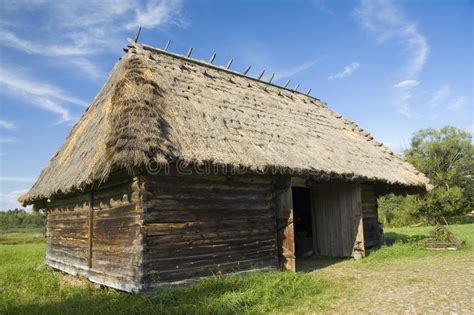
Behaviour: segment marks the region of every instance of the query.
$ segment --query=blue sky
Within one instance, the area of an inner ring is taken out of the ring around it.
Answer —
[[[458,0],[444,1],[217,1],[138,1],[88,1],[14,1],[0,0],[0,210],[18,206],[15,200],[21,192],[29,188],[104,83],[127,43],[126,39],[134,36],[139,25],[143,27],[139,42],[162,48],[168,39],[172,40],[170,51],[185,54],[190,46],[194,48],[193,57],[206,60],[216,51],[216,64],[226,64],[229,58],[234,58],[233,69],[242,70],[252,64],[250,75],[255,76],[265,68],[268,76],[275,71],[277,84],[291,79],[291,88],[298,82],[303,90],[312,89],[311,95],[326,101],[331,108],[357,123],[391,148],[399,152],[408,146],[412,134],[419,129],[450,124],[473,132],[473,24],[474,2]]]

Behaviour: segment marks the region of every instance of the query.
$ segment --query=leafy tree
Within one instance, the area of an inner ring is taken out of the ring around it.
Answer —
[[[470,133],[454,127],[446,126],[439,130],[433,129],[429,129],[421,130],[413,136],[410,148],[405,151],[405,158],[419,170],[426,174],[430,179],[432,184],[436,187],[444,186],[448,189],[452,186],[457,186],[465,190],[466,195],[471,201],[474,194],[474,148]]]
[[[38,212],[28,212],[23,209],[15,209],[11,210],[5,211],[0,211],[0,228],[4,229],[11,228],[22,228],[43,227],[45,224],[45,217],[44,213]]]
[[[424,196],[409,196],[405,197],[389,195],[379,199],[381,215],[386,224],[401,226],[421,220],[430,223],[443,223],[447,218],[461,215],[473,206],[474,192],[474,149],[471,134],[455,127],[447,126],[437,130],[432,128],[421,130],[414,135],[411,142],[411,147],[404,152],[405,158],[417,168],[429,177],[434,188]]]

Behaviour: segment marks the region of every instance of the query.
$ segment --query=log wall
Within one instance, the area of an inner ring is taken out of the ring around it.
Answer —
[[[168,175],[145,176],[145,192],[143,196],[144,226],[145,235],[144,246],[144,280],[148,287],[159,286],[168,283],[180,283],[186,280],[214,274],[221,274],[240,271],[277,267],[276,240],[276,222],[273,198],[273,178],[268,176],[236,175],[232,176],[200,175],[185,175],[172,174]]]
[[[362,206],[364,225],[364,230],[365,244],[366,248],[369,248],[381,245],[382,239],[379,231],[378,230],[378,210],[377,197],[375,191],[375,187],[372,185],[362,185],[361,197],[362,199]]]
[[[337,182],[328,182],[312,188],[312,212],[313,226],[315,227],[316,243],[316,252],[323,256],[346,257],[356,256],[365,254],[361,201],[361,194],[359,185],[355,183]]]
[[[126,291],[137,291],[141,289],[142,240],[141,227],[140,189],[138,183],[125,174],[116,174],[107,182],[90,192],[53,198],[48,204],[47,227],[47,240],[46,261],[48,265],[72,274],[78,274],[86,277],[95,282]]]

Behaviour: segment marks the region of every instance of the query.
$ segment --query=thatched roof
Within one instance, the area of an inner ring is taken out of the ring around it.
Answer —
[[[254,171],[277,169],[282,172],[296,171],[307,175],[372,181],[424,190],[428,182],[427,178],[356,125],[332,110],[319,100],[269,83],[256,80],[226,69],[143,45],[134,43],[115,66],[103,88],[81,118],[28,193],[20,198],[23,203],[28,204],[49,198],[53,195],[79,190],[96,181],[105,179],[114,169],[143,167],[152,156],[162,163],[178,159],[193,163],[211,162],[217,165],[245,166]]]

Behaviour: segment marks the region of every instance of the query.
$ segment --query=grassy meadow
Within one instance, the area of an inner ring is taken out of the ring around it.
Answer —
[[[418,245],[428,234],[432,227],[415,227],[391,229],[386,229],[386,245],[380,249],[372,252],[366,258],[359,261],[334,259],[313,259],[299,262],[298,268],[302,271],[296,273],[280,272],[253,273],[207,278],[188,287],[158,290],[154,295],[143,295],[123,293],[112,289],[102,288],[85,280],[63,274],[43,265],[45,249],[44,239],[40,230],[17,230],[0,232],[0,314],[143,314],[147,313],[166,314],[192,314],[213,313],[217,314],[240,313],[278,313],[337,312],[339,307],[351,303],[351,298],[358,294],[357,275],[377,271],[382,272],[388,266],[401,266],[426,262],[448,261],[454,264],[458,261],[474,261],[474,224],[449,226],[457,237],[466,241],[462,249],[457,251],[435,251],[423,249]],[[350,270],[349,274],[341,274],[345,270]]]

